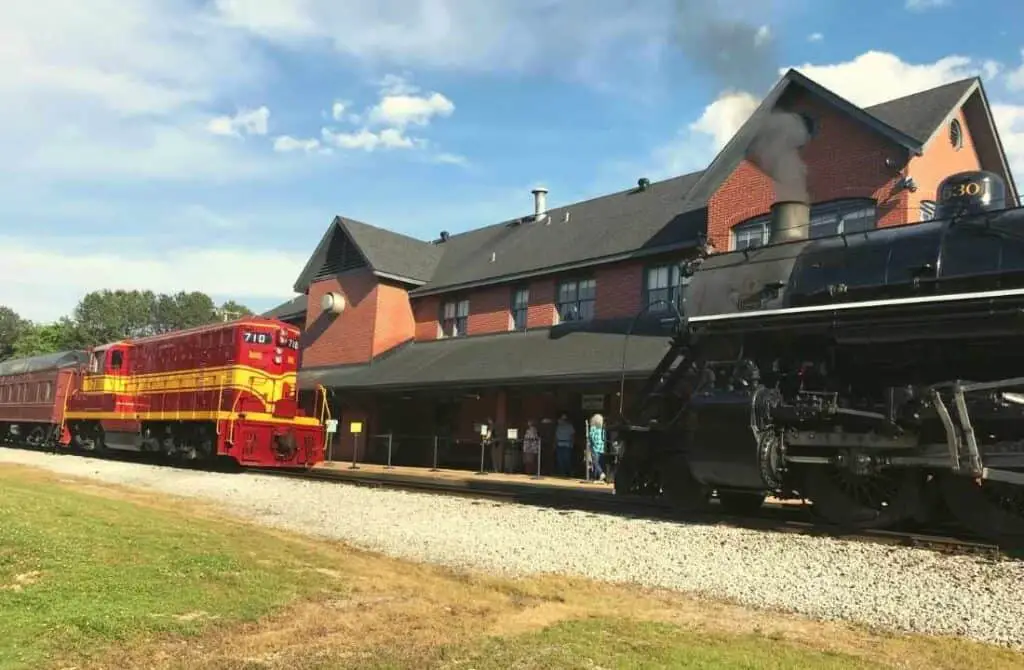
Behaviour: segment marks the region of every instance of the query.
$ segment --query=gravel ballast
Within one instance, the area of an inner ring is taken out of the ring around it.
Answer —
[[[0,448],[0,461],[40,467],[56,472],[226,504],[231,512],[263,524],[333,539],[396,557],[511,575],[550,572],[678,590],[716,598],[725,598],[756,607],[786,610],[821,619],[841,619],[898,630],[957,635],[1024,648],[1024,563],[945,555],[933,551],[753,530],[621,518],[611,515],[547,510],[534,507],[251,474],[214,473]]]

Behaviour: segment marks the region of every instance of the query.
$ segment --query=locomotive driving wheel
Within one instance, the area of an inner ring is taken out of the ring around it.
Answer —
[[[811,501],[813,513],[829,523],[842,527],[862,530],[887,528],[914,517],[920,505],[922,485],[922,476],[912,469],[892,469],[862,474],[838,467],[810,467],[804,477],[805,497]]]
[[[1024,548],[1024,493],[1020,486],[988,480],[980,481],[964,476],[951,473],[943,473],[937,477],[942,498],[950,512],[964,527],[1000,544],[1015,548]]]

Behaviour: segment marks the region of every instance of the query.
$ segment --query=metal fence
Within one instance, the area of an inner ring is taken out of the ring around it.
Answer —
[[[390,469],[397,467],[414,467],[437,471],[442,469],[471,471],[483,475],[489,473],[523,474],[538,479],[547,476],[557,476],[554,449],[549,445],[537,454],[536,464],[526,473],[521,439],[493,439],[485,442],[478,436],[450,436],[386,433],[375,435],[345,435],[343,439],[350,440],[351,454],[343,458],[331,455],[338,453],[337,448],[329,450],[328,459],[340,462],[350,462],[350,467],[358,468],[360,464],[378,465]],[[584,450],[583,459],[574,459],[571,477],[590,479],[589,452]]]

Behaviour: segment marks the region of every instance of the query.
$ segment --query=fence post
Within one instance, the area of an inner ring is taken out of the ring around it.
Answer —
[[[438,471],[438,437],[436,434],[433,438],[433,466],[430,471],[434,472]]]
[[[384,469],[393,469],[392,462],[393,433],[389,433],[387,436],[388,442],[387,464]]]
[[[353,449],[352,462],[348,469],[352,470],[356,470],[360,469],[357,463],[357,458],[359,441],[359,437],[360,433],[353,433]]]
[[[483,475],[487,474],[485,470],[485,462],[486,440],[481,439],[480,444],[481,444],[480,453],[480,466],[479,471],[475,474],[479,475]]]

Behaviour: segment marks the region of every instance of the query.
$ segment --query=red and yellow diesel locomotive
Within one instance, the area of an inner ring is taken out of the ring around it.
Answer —
[[[89,452],[118,451],[157,453],[177,459],[203,461],[224,455],[247,467],[311,467],[324,459],[325,430],[322,421],[301,411],[297,400],[298,329],[279,321],[257,317],[247,318],[154,336],[111,343],[85,350],[0,362],[0,441],[35,446],[51,445]]]

